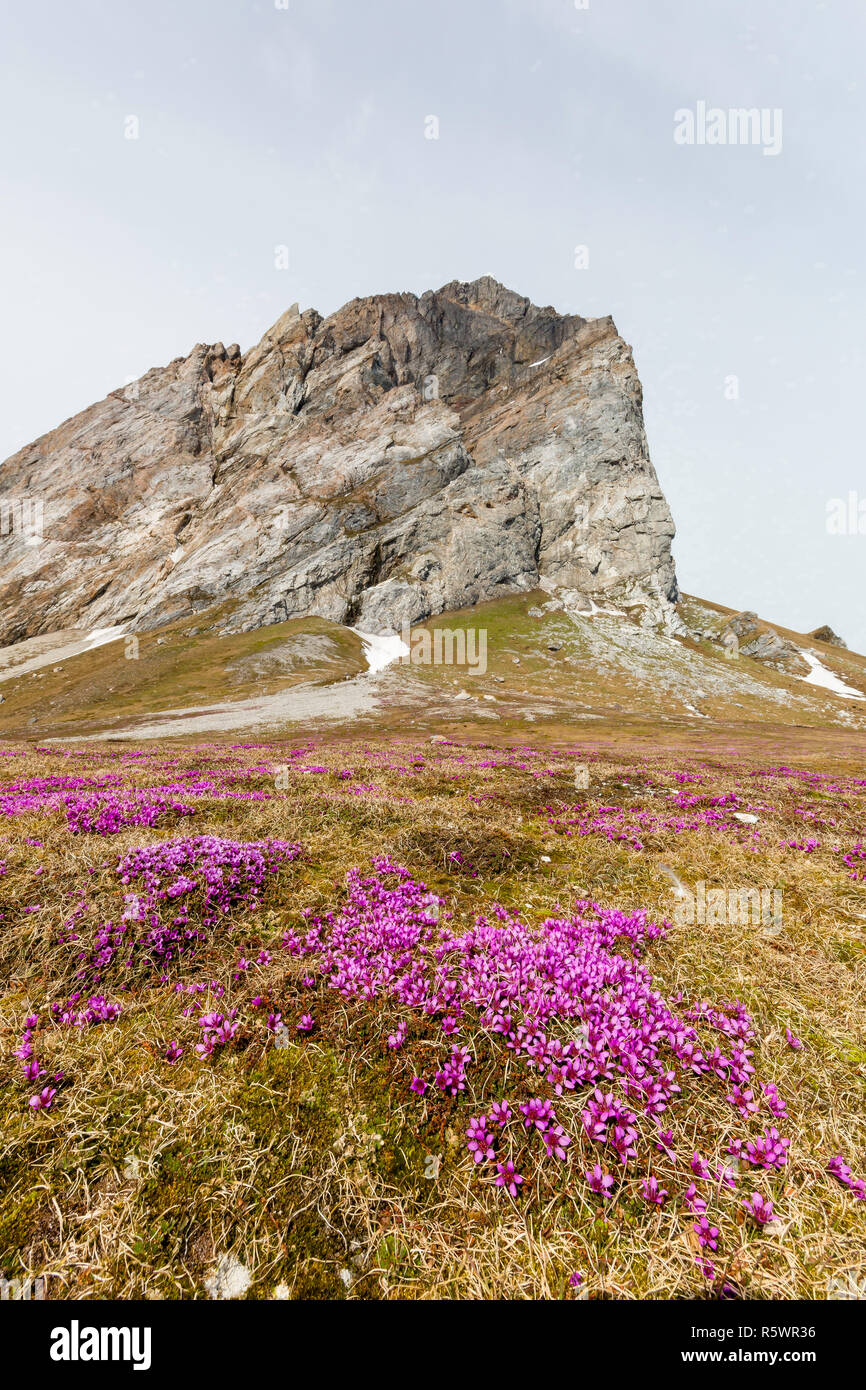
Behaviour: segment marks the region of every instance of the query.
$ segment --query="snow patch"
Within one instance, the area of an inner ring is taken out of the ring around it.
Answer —
[[[122,637],[124,633],[124,627],[120,625],[111,627],[92,629],[83,639],[84,649],[90,650]]]
[[[802,649],[801,654],[812,668],[807,676],[798,678],[805,682],[831,691],[846,698],[866,700],[866,695],[844,683],[838,676],[826,667],[812,651]]]
[[[368,674],[373,674],[385,668],[401,657],[410,653],[410,648],[397,633],[370,634],[353,627],[349,629],[357,634],[361,640],[364,654],[368,667]]]

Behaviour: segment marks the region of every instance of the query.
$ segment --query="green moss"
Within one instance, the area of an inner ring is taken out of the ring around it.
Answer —
[[[17,1264],[19,1252],[29,1244],[34,1226],[45,1205],[45,1191],[31,1188],[5,1198],[0,1209],[0,1268],[13,1269]]]

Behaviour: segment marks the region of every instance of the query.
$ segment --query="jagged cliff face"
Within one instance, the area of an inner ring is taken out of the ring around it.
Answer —
[[[675,622],[676,579],[669,546],[675,529],[648,454],[641,409],[641,389],[630,351],[609,318],[589,321],[541,309],[487,278],[421,295],[384,295],[354,301],[324,321],[314,310],[289,310],[245,357],[235,347],[203,346],[99,402],[0,465],[0,498],[41,500],[43,540],[36,545],[14,530],[0,538],[0,641],[6,643],[61,628],[127,623],[142,631],[234,599],[226,627],[248,629],[308,613],[378,631],[510,592],[557,586],[597,602],[639,605],[650,622]]]

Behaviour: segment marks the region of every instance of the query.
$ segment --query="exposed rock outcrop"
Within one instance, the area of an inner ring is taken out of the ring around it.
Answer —
[[[804,659],[798,646],[778,633],[770,626],[760,621],[754,612],[746,610],[730,618],[721,635],[722,644],[729,648],[731,635],[737,638],[739,654],[751,657],[789,673],[801,675],[807,674],[810,668]]]
[[[829,625],[822,625],[809,634],[813,639],[847,650],[847,643],[837,635]]]
[[[229,629],[250,628],[309,613],[379,631],[512,591],[554,587],[643,610],[644,621],[676,626],[673,522],[649,457],[642,416],[642,392],[631,353],[609,318],[586,320],[539,307],[486,277],[421,295],[391,294],[355,300],[327,319],[293,308],[250,350],[199,345],[188,355],[116,391],[0,465],[0,498],[36,500],[41,508],[41,538],[14,529],[0,538],[0,643],[55,630],[125,623],[142,630],[225,603],[219,620]]]

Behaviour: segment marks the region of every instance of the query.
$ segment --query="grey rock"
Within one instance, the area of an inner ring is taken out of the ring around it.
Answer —
[[[309,613],[379,632],[499,596],[545,588],[636,609],[643,623],[675,626],[677,586],[671,550],[674,525],[648,454],[639,382],[631,354],[609,318],[587,320],[533,305],[489,277],[423,294],[387,294],[353,301],[327,319],[293,306],[245,356],[236,345],[202,345],[86,410],[0,464],[0,495],[39,499],[43,505],[43,542],[32,547],[16,532],[0,537],[0,643],[58,630],[121,623],[143,632],[229,601],[222,631],[247,630]]]

